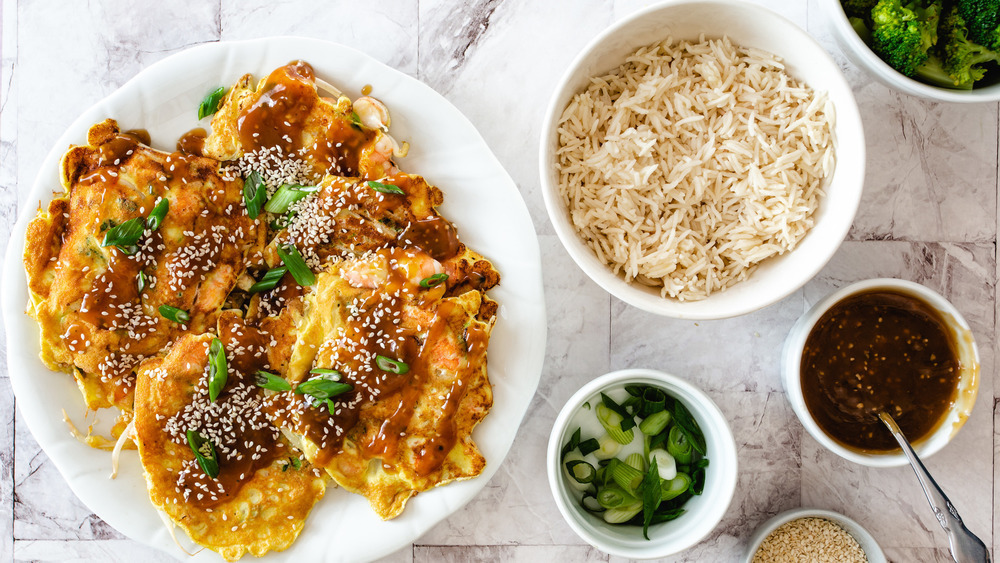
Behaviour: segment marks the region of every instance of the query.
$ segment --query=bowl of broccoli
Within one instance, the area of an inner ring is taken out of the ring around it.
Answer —
[[[835,35],[847,55],[857,64],[889,86],[907,93],[941,101],[964,102],[1000,101],[1000,0],[823,0]]]

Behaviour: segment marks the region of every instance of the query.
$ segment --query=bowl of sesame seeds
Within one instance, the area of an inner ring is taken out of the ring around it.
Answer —
[[[781,513],[763,523],[751,538],[742,563],[795,563],[803,561],[818,563],[885,563],[887,559],[873,536],[859,524],[846,516],[833,511],[807,508],[798,508]]]

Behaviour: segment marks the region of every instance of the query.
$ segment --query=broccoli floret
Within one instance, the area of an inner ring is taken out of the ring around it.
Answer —
[[[870,45],[871,43],[871,32],[868,26],[862,18],[856,17],[850,17],[849,21],[856,33],[864,43]]]
[[[968,38],[972,41],[993,50],[1000,50],[1000,0],[956,0],[958,14],[966,21],[968,28]]]
[[[879,0],[842,0],[842,6],[846,15],[850,18],[858,18],[865,22],[866,26],[871,26],[871,11]]]
[[[969,29],[958,8],[953,6],[942,20],[940,26],[941,40],[942,66],[953,82],[953,87],[965,89],[971,88],[975,82],[983,78],[986,72],[982,65],[989,62],[1000,62],[1000,53],[969,40]]]
[[[944,88],[957,89],[971,89],[972,84],[957,84],[954,78],[945,69],[942,60],[938,55],[931,54],[925,62],[918,67],[914,77],[923,82],[932,85]]]
[[[914,76],[919,68],[929,57],[929,50],[937,41],[937,29],[941,5],[939,0],[928,3],[926,7],[918,5],[915,1],[904,5],[900,0],[880,0],[872,10],[872,48],[885,62],[906,76]]]

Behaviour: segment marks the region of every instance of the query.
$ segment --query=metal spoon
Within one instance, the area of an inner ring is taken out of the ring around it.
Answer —
[[[879,417],[892,433],[908,459],[929,502],[939,523],[948,535],[950,551],[953,558],[957,563],[989,563],[991,559],[989,551],[982,540],[966,528],[958,512],[939,486],[934,480],[918,457],[892,417],[884,411],[879,413]]]

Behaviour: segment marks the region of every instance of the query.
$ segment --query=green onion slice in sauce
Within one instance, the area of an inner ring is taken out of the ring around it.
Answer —
[[[156,204],[146,220],[145,224],[146,228],[155,231],[162,223],[169,209],[169,200],[164,197]]]
[[[384,371],[396,374],[406,374],[409,370],[409,366],[404,362],[386,357],[381,355],[376,355],[376,364],[378,368]]]
[[[419,285],[424,288],[431,288],[436,286],[444,282],[449,278],[448,274],[444,273],[438,273],[425,278],[420,281]]]
[[[267,212],[278,214],[282,214],[286,213],[291,205],[304,198],[310,193],[316,192],[319,186],[306,186],[290,184],[282,184],[266,204],[264,208]]]
[[[315,368],[311,369],[309,373],[324,376],[324,378],[329,379],[333,381],[340,381],[342,376],[340,372],[334,369],[326,368]]]
[[[215,402],[219,394],[226,384],[228,377],[228,371],[227,360],[224,347],[218,338],[213,338],[210,345],[209,352],[209,394],[210,402]]]
[[[101,247],[116,246],[124,250],[124,247],[135,246],[144,232],[144,219],[136,217],[110,228],[106,231]]]
[[[182,324],[189,322],[191,318],[188,312],[179,308],[164,304],[159,306],[158,310],[161,315],[171,321]]]
[[[200,120],[217,112],[220,106],[225,93],[225,87],[218,87],[218,88],[209,93],[202,101],[199,106],[198,113],[198,119]]]
[[[337,396],[352,390],[353,388],[350,384],[334,381],[323,378],[315,378],[306,381],[300,384],[295,388],[295,392],[299,394],[306,394],[319,400],[330,399]]]
[[[204,473],[211,478],[216,478],[219,474],[219,464],[213,444],[199,433],[192,430],[187,430],[186,435],[188,444],[195,456],[198,464]]]
[[[290,391],[292,388],[290,384],[284,379],[274,374],[262,370],[258,370],[255,375],[255,381],[258,386],[264,389],[280,392]]]
[[[287,267],[278,267],[271,269],[258,281],[251,286],[247,292],[251,294],[263,291],[269,291],[273,289],[282,278],[287,271]]]
[[[405,195],[405,193],[402,189],[395,185],[374,181],[367,181],[368,186],[378,192],[388,194]]]
[[[243,188],[244,201],[248,215],[251,219],[255,219],[259,216],[267,196],[267,190],[259,172],[253,170],[244,181]]]
[[[278,245],[276,248],[280,258],[299,285],[304,286],[313,286],[316,282],[315,275],[311,271],[306,264],[302,256],[296,247],[292,245]]]

